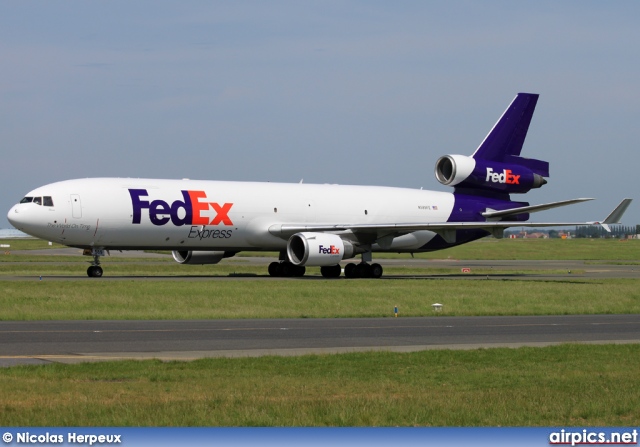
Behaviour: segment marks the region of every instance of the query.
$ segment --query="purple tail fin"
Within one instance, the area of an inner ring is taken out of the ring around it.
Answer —
[[[519,157],[538,99],[539,94],[523,93],[518,94],[475,152],[472,157],[477,160],[483,160],[520,165],[528,168],[535,173],[544,177],[549,177],[549,163],[545,161]]]

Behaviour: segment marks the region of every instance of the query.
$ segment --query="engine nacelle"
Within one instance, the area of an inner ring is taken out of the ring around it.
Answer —
[[[224,258],[230,257],[234,255],[234,252],[216,251],[173,251],[172,255],[175,261],[181,264],[217,264]]]
[[[350,258],[355,255],[355,248],[350,242],[344,240],[338,236],[333,234],[306,232],[302,232],[292,235],[287,244],[287,252],[289,260],[295,265],[310,266],[328,266],[338,264],[341,260]]]
[[[514,164],[483,160],[461,155],[446,155],[438,159],[435,168],[435,174],[437,179],[441,184],[463,188],[472,188],[511,193],[525,193],[534,188],[538,188],[547,183],[546,179],[525,166]]]

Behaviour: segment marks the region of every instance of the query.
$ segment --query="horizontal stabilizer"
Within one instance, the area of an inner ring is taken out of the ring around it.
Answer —
[[[574,199],[551,203],[531,206],[528,206],[498,211],[492,210],[488,210],[481,215],[488,219],[502,218],[503,217],[516,215],[526,213],[530,213],[547,210],[555,208],[592,200],[592,198],[577,198],[579,199]]]

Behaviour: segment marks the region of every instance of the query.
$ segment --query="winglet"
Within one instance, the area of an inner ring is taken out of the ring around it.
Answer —
[[[619,223],[623,215],[632,201],[632,199],[627,198],[622,200],[618,206],[601,222],[591,222],[594,224],[600,224],[607,232],[611,232],[609,225]]]

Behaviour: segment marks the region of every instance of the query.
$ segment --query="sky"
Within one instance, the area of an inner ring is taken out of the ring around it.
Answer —
[[[0,1],[0,228],[10,228],[5,213],[30,190],[53,181],[90,177],[136,177],[353,184],[378,185],[453,191],[434,179],[435,160],[446,154],[471,155],[518,92],[541,94],[521,155],[551,162],[549,183],[538,190],[511,198],[535,204],[580,197],[594,197],[595,201],[531,215],[534,222],[602,220],[623,197],[637,197],[640,129],[640,2],[632,1],[323,1],[80,1],[50,2],[28,1]],[[640,200],[633,202],[622,222],[628,225],[640,224]]]

